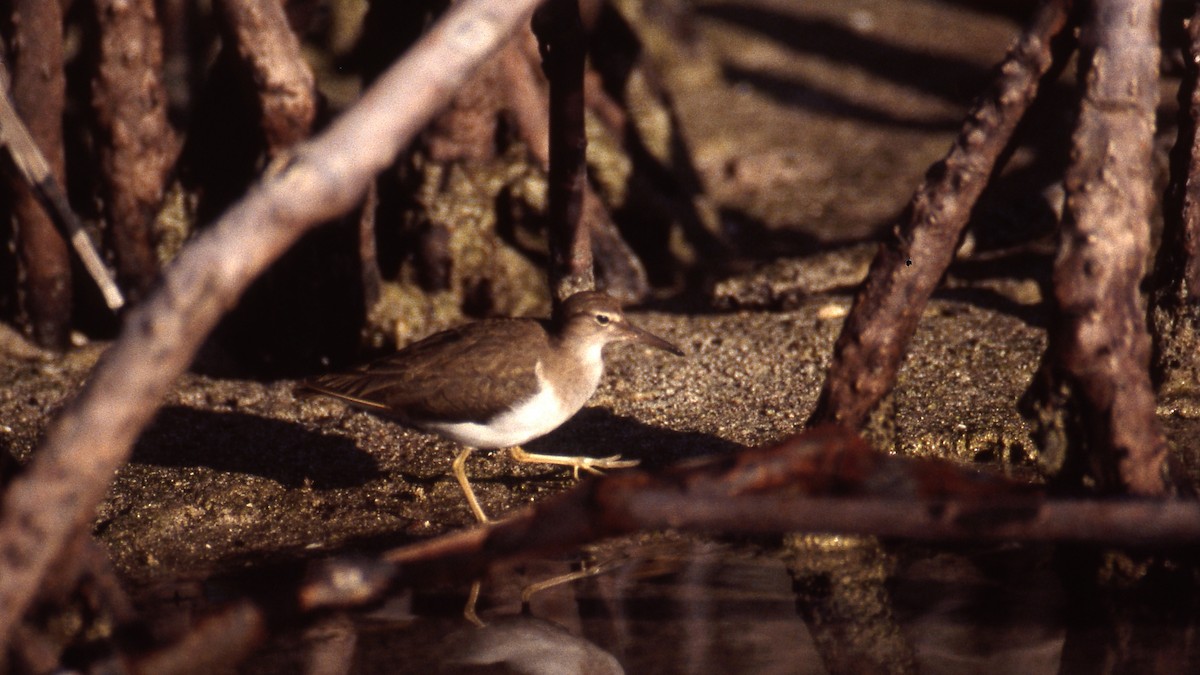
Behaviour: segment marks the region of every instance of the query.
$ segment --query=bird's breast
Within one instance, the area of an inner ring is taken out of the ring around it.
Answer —
[[[426,424],[426,428],[470,447],[483,448],[499,448],[519,445],[549,433],[565,422],[581,409],[594,392],[602,375],[603,366],[601,361],[596,368],[585,362],[579,370],[556,385],[546,377],[543,365],[539,362],[536,368],[539,387],[536,393],[484,423],[474,422],[443,422]]]

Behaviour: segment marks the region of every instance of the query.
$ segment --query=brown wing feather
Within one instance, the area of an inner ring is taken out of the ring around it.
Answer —
[[[498,319],[478,322],[430,336],[394,354],[382,358],[354,371],[320,376],[304,383],[311,391],[339,398],[372,411],[410,421],[462,421],[466,419],[485,421],[502,412],[514,402],[532,393],[537,385],[535,369],[538,351],[548,344],[546,329],[538,322],[529,320]],[[528,347],[512,351],[514,343]]]

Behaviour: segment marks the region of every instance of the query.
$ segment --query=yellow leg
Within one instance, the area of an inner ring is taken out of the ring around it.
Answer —
[[[452,465],[453,473],[463,492],[473,513],[479,522],[484,523],[489,522],[489,519],[482,509],[471,487],[466,475],[465,468],[466,459],[474,450],[474,448],[464,448],[456,457]]]
[[[521,598],[522,606],[527,608],[533,595],[537,593],[559,585],[602,574],[617,566],[622,561],[614,560],[609,560],[589,567],[585,561],[580,570],[560,575],[528,585],[523,589]]]
[[[521,462],[553,464],[572,467],[574,478],[579,479],[579,470],[583,470],[596,475],[603,475],[603,470],[634,467],[639,464],[639,460],[624,460],[618,455],[602,458],[598,458],[578,456],[567,456],[549,455],[528,453],[519,446],[512,446],[509,451],[514,460]]]
[[[476,612],[476,606],[481,588],[481,581],[477,580],[472,584],[467,601],[464,607],[463,614],[465,619],[477,627],[481,628],[485,626],[484,622],[479,618]]]

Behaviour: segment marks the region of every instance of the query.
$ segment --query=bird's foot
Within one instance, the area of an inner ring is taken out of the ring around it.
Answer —
[[[605,470],[635,467],[639,464],[639,460],[629,459],[624,459],[619,455],[600,458],[581,456],[567,456],[549,455],[529,453],[518,446],[510,447],[510,453],[516,461],[531,463],[544,463],[571,467],[575,479],[579,479],[579,472],[582,470],[595,475],[604,475]]]
[[[574,461],[571,465],[574,477],[578,481],[580,470],[596,475],[604,475],[604,470],[636,467],[641,461],[633,459],[623,459],[619,454],[603,458],[581,457],[574,457],[566,458]]]

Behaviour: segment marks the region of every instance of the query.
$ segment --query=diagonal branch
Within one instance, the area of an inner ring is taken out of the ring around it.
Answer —
[[[47,159],[41,152],[8,97],[0,94],[0,146],[4,147],[14,167],[59,230],[60,235],[70,242],[84,268],[96,284],[109,308],[115,311],[124,305],[124,297],[80,219],[71,208],[61,183],[54,175]],[[0,81],[7,79],[4,66],[0,63]]]
[[[928,300],[949,265],[972,210],[1020,120],[1037,93],[1040,78],[1048,71],[1055,59],[1050,46],[1067,22],[1071,0],[1044,0],[1031,23],[1002,62],[992,89],[975,104],[947,156],[931,168],[890,240],[880,248],[835,345],[833,359],[816,408],[808,423],[836,422],[857,428],[894,384],[899,365]]]
[[[205,337],[255,277],[311,227],[355,207],[374,175],[389,166],[396,155],[449,99],[468,75],[530,17],[535,0],[464,0],[458,3],[344,115],[319,137],[297,148],[294,157],[265,179],[189,245],[164,276],[160,287],[128,316],[120,337],[104,356],[83,391],[55,420],[25,473],[12,481],[0,504],[0,654],[18,620],[28,606],[50,564],[74,532],[89,523],[116,470],[127,460],[133,443],[177,377],[186,369]]]

